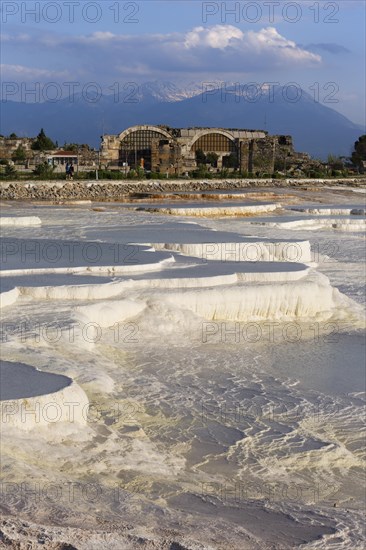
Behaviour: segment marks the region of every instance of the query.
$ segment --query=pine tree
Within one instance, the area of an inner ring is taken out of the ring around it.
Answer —
[[[43,128],[42,128],[36,139],[33,143],[32,145],[32,149],[35,150],[43,151],[55,149],[56,147],[52,140],[48,137],[46,135]]]
[[[5,177],[8,178],[14,178],[17,176],[17,172],[13,165],[7,164],[5,168]]]
[[[25,161],[27,157],[26,152],[26,151],[22,145],[19,145],[12,156],[12,160],[15,162],[21,162]]]
[[[363,167],[363,162],[366,162],[366,135],[362,135],[355,143],[354,146],[354,150],[352,153],[351,158],[352,162],[356,167],[361,168]]]

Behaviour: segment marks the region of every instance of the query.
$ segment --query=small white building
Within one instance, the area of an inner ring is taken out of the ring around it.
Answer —
[[[60,166],[64,167],[67,163],[71,163],[75,165],[79,164],[78,163],[78,156],[76,152],[74,151],[65,151],[61,150],[51,155],[47,158],[49,164],[56,167]]]

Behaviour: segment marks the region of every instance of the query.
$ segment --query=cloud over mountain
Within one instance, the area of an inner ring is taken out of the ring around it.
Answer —
[[[105,80],[112,80],[121,76],[140,75],[146,77],[161,75],[168,73],[192,75],[198,72],[235,73],[254,73],[275,67],[279,70],[302,66],[306,68],[320,65],[322,60],[320,55],[312,52],[281,35],[274,27],[263,28],[257,31],[251,30],[245,32],[233,25],[216,25],[209,27],[198,26],[184,33],[129,35],[100,31],[87,35],[65,35],[45,33],[16,35],[4,35],[3,42],[21,52],[31,47],[34,52],[44,52],[45,47],[50,54],[57,54],[57,68],[60,73],[71,67],[76,77],[98,80],[102,73]],[[41,71],[52,71],[54,67],[44,66],[37,69],[42,77]]]
[[[335,43],[318,43],[314,44],[310,44],[304,47],[308,50],[313,51],[324,51],[331,54],[336,55],[343,54],[347,54],[351,53],[351,51],[343,46],[339,44]]]

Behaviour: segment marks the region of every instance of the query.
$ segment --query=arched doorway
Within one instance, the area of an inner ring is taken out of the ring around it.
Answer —
[[[168,132],[158,127],[150,126],[135,126],[126,130],[120,134],[120,149],[119,156],[120,164],[127,167],[134,168],[143,167],[147,170],[151,170],[151,155],[152,141],[155,139],[163,140],[172,139]]]
[[[217,167],[221,168],[226,166],[233,167],[237,164],[238,158],[238,152],[235,140],[227,131],[219,132],[216,130],[209,131],[205,131],[196,136],[191,146],[191,151],[195,152],[197,157],[197,153],[201,152],[207,155],[210,153],[215,153],[218,157]]]

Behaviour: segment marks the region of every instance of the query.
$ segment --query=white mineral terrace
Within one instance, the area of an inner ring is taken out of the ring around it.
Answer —
[[[174,263],[174,259],[170,254],[162,252],[151,254],[147,246],[136,246],[120,250],[105,243],[93,242],[77,243],[69,241],[40,239],[32,240],[12,238],[4,238],[1,242],[2,261],[1,270],[2,276],[10,276],[20,274],[32,274],[37,275],[49,273],[62,274],[89,273],[115,273],[128,274],[136,272],[145,272],[163,269],[164,265]]]
[[[38,226],[42,223],[40,218],[35,216],[23,217],[1,216],[0,219],[0,227],[13,226],[27,227],[28,226]]]
[[[264,320],[274,320],[286,321],[304,318],[322,321],[346,317],[345,309],[352,309],[353,303],[331,286],[327,278],[315,272],[297,281],[263,282],[258,283],[237,279],[214,286],[175,288],[170,285],[163,289],[136,289],[111,300],[100,299],[96,304],[75,307],[75,320],[87,323],[97,322],[103,326],[109,326],[134,318],[157,305],[162,306],[171,304],[183,311],[188,310],[207,320],[253,321]]]
[[[358,327],[362,324],[360,312],[353,301],[334,288],[327,277],[314,269],[309,241],[301,239],[271,239],[213,230],[187,221],[142,224],[137,223],[121,228],[120,221],[124,213],[111,211],[108,226],[103,228],[103,242],[99,242],[100,229],[98,225],[84,228],[84,238],[76,242],[65,239],[45,238],[47,227],[32,238],[21,228],[29,222],[37,233],[41,221],[39,217],[5,217],[8,233],[1,239],[1,280],[0,307],[6,312],[25,303],[68,303],[70,324],[97,324],[101,327],[112,327],[117,323],[162,315],[173,308],[184,317],[187,313],[209,321],[219,320],[244,322],[274,320],[281,322],[302,319],[322,321],[351,319]],[[28,430],[37,426],[50,425],[49,419],[43,420],[41,415],[36,422],[24,412],[24,407],[47,409],[49,402],[55,403],[55,422],[86,422],[81,410],[89,402],[82,389],[69,378],[41,372],[26,365],[3,363],[2,368],[2,424]],[[351,208],[327,209],[305,208],[292,213],[292,217],[280,215],[243,220],[243,225],[255,223],[275,228],[290,229],[340,228],[356,232],[364,227],[365,221]],[[279,204],[237,206],[142,209],[145,217],[150,212],[188,216],[255,216],[274,212]],[[72,419],[65,403],[73,401],[80,403]],[[97,219],[103,220],[104,212],[100,212]]]
[[[366,228],[366,220],[357,218],[355,220],[340,216],[339,218],[329,217],[320,217],[305,219],[299,219],[288,221],[255,222],[250,223],[261,223],[261,224],[276,228],[280,228],[294,230],[303,230],[334,229],[347,232],[363,232]]]
[[[16,428],[27,431],[44,427],[51,431],[55,424],[64,423],[71,425],[79,425],[86,424],[88,403],[86,394],[73,380],[68,377],[46,372],[40,371],[29,365],[12,362],[0,361],[0,423],[1,429],[8,428]]]
[[[281,262],[311,262],[311,251],[309,241],[295,241],[291,240],[285,241],[271,241],[255,239],[241,239],[245,242],[229,242],[183,243],[153,243],[152,246],[157,250],[166,250],[178,252],[185,255],[208,260],[252,262],[264,261]]]
[[[342,308],[353,307],[350,302],[331,286],[328,279],[305,264],[298,262],[264,261],[263,247],[260,261],[223,261],[217,253],[217,260],[207,260],[207,255],[202,255],[202,243],[191,243],[190,251],[202,256],[182,256],[175,252],[159,251],[143,246],[135,245],[134,250],[136,265],[126,265],[122,262],[111,271],[110,255],[115,250],[105,243],[86,242],[85,246],[91,251],[98,244],[101,257],[97,265],[90,265],[84,256],[55,258],[58,267],[46,267],[47,262],[45,253],[36,258],[30,257],[26,263],[22,255],[22,240],[14,241],[5,240],[5,250],[11,253],[3,265],[2,278],[2,303],[5,308],[22,299],[44,300],[95,301],[92,305],[76,306],[74,319],[111,325],[136,317],[156,305],[172,304],[182,310],[188,310],[205,319],[252,320],[309,318],[326,319],[334,318]],[[43,252],[55,250],[53,241],[41,240]],[[299,249],[308,260],[310,251],[309,244],[305,240]],[[104,253],[106,265],[99,265]],[[59,240],[60,251],[64,249],[61,245],[66,243]],[[71,267],[72,262],[79,266]],[[172,248],[179,249],[174,243]],[[223,243],[230,246],[234,243]]]
[[[3,280],[0,280],[1,285],[0,286],[0,309],[11,305],[16,302],[17,299],[20,293],[19,289],[16,287],[10,288],[9,290],[5,290],[3,284]]]
[[[364,241],[360,229],[364,228],[363,194],[295,188],[293,197],[280,196],[274,187],[267,199],[272,209],[257,211],[240,189],[234,205],[229,192],[215,203],[200,196],[195,209],[191,198],[154,197],[156,210],[150,214],[151,203],[76,203],[68,205],[6,201],[2,212],[9,222],[1,228],[0,248],[2,361],[0,365],[0,415],[1,457],[4,489],[0,505],[6,516],[1,526],[0,539],[7,547],[98,548],[287,548],[364,548],[364,492],[360,483],[363,474],[364,378]],[[22,225],[20,220],[38,216],[42,225]]]
[[[187,309],[208,320],[221,318],[227,320],[287,319],[310,317],[326,319],[336,316],[340,306],[346,304],[337,290],[332,288],[327,278],[313,271],[309,241],[301,240],[259,239],[231,233],[206,230],[196,224],[183,223],[180,230],[162,230],[162,225],[134,226],[123,231],[117,226],[104,234],[109,242],[90,240],[77,243],[65,240],[34,239],[5,237],[1,242],[2,264],[1,307],[6,308],[24,299],[42,300],[95,301],[94,305],[80,305],[74,310],[75,317],[113,324],[142,314],[155,304],[173,303],[181,309]],[[277,205],[243,206],[246,211],[274,210]],[[294,220],[282,224],[296,225],[314,220]],[[116,233],[123,236],[121,243],[114,242]],[[147,238],[151,239],[151,244],[135,244]],[[203,242],[204,237],[209,237],[211,242]],[[172,238],[171,242],[166,242],[167,235]],[[96,237],[97,231],[91,231],[91,235]]]
[[[26,296],[42,300],[90,300],[111,298],[136,289],[146,290],[159,288],[164,289],[175,288],[179,289],[190,288],[213,287],[235,284],[239,282],[251,282],[264,283],[294,281],[304,278],[308,273],[310,268],[304,264],[280,262],[261,262],[259,266],[253,262],[243,262],[239,264],[235,262],[212,262],[208,264],[192,265],[181,263],[173,269],[166,269],[157,273],[148,272],[137,274],[133,277],[123,277],[119,275],[111,277],[89,277],[88,284],[83,283],[84,276],[76,274],[73,276],[69,274],[55,278],[54,273],[49,273],[38,282],[31,279],[31,275],[19,273],[15,276],[7,276],[2,278],[2,289],[3,307],[15,302],[19,296]]]
[[[307,207],[294,206],[289,209],[296,212],[301,212],[309,214],[321,215],[325,215],[334,216],[341,215],[366,216],[366,209],[358,207],[328,207],[326,206],[318,207],[311,206]]]
[[[180,216],[205,217],[216,217],[239,216],[252,216],[263,213],[272,212],[281,207],[279,203],[273,204],[254,204],[239,206],[225,205],[227,206],[207,206],[199,205],[191,207],[170,207],[166,208],[162,207],[154,208],[145,208],[148,212]]]

